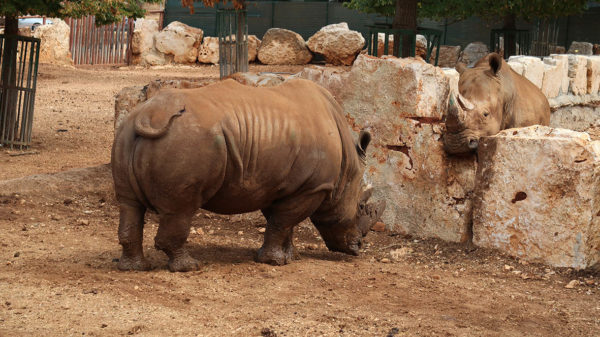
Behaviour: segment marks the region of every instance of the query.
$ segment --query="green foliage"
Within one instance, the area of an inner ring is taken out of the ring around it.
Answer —
[[[418,2],[418,12],[420,17],[435,19],[449,19],[453,21],[460,21],[472,16],[477,16],[491,22],[501,21],[505,16],[511,15],[527,20],[531,20],[535,18],[550,18],[578,14],[587,8],[588,0],[423,0]],[[391,17],[395,14],[395,0],[352,0],[344,4],[346,7],[367,13],[374,13]]]
[[[136,18],[143,17],[145,12],[141,6],[145,3],[156,3],[162,0],[0,0],[0,15],[11,17],[26,15],[39,15],[53,17],[74,17],[76,18],[89,15],[95,15],[97,24],[106,24],[120,21],[124,17]]]

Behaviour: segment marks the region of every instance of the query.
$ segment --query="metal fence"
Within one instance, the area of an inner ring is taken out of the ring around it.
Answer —
[[[0,34],[0,63],[2,67],[0,73],[0,145],[21,149],[29,147],[31,143],[31,138],[37,77],[40,46],[40,39],[30,37],[18,36],[6,37]]]
[[[248,37],[247,14],[245,10],[240,10],[226,9],[217,11],[217,27],[219,43],[219,53],[220,77],[223,78],[237,72],[248,72]]]
[[[79,65],[89,64],[90,65],[96,65],[100,64],[111,65],[129,64],[131,59],[131,41],[134,28],[134,20],[130,19],[125,19],[121,22],[102,26],[96,26],[94,16],[89,16],[79,19],[74,19],[70,18],[66,19],[66,23],[70,26],[70,49],[74,64]]]

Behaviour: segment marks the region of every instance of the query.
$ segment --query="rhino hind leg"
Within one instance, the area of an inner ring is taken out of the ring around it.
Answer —
[[[119,241],[122,247],[122,255],[117,266],[119,270],[151,270],[151,264],[144,258],[142,245],[143,237],[144,214],[146,209],[142,206],[133,206],[125,204],[120,204],[120,220],[118,232]]]
[[[160,217],[159,229],[155,238],[155,248],[161,250],[169,257],[168,267],[171,272],[180,272],[195,271],[199,269],[199,261],[192,257],[184,246],[188,238],[192,216],[187,214],[163,214]]]

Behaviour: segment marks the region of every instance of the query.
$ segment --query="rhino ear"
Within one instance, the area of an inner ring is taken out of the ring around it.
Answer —
[[[366,156],[366,149],[369,144],[371,140],[371,136],[369,132],[367,131],[360,131],[358,139],[357,150],[360,156],[363,158]]]
[[[494,74],[495,76],[501,68],[502,64],[502,58],[499,54],[495,53],[491,53],[489,59],[489,63],[490,67]]]
[[[461,62],[460,62],[456,64],[455,68],[458,73],[461,74],[465,71],[466,67],[466,64],[465,64]]]

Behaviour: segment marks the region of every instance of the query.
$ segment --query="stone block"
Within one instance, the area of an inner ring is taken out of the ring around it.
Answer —
[[[156,35],[155,42],[156,49],[162,53],[171,56],[174,63],[195,63],[198,56],[198,49],[201,43],[203,36],[203,31],[198,28],[192,27],[177,21],[172,22],[159,33]]]
[[[296,78],[302,78],[310,80],[320,85],[328,90],[336,99],[342,105],[341,97],[341,93],[345,90],[346,82],[351,72],[335,67],[313,66],[315,65],[306,67],[299,73],[291,77]]]
[[[585,95],[587,92],[587,64],[588,62],[587,57],[579,55],[568,55],[569,69],[568,68],[569,86],[569,91],[575,95]]]
[[[551,113],[550,124],[551,127],[568,129],[578,131],[585,131],[589,129],[591,125],[599,124],[600,118],[600,106],[588,105],[582,105],[579,104],[575,105],[569,105],[558,107]]]
[[[532,262],[540,262],[555,266],[581,269],[593,266],[600,260],[600,163],[600,141],[591,141],[588,134],[564,129],[555,129],[543,126],[532,126],[525,128],[504,130],[497,135],[481,139],[478,154],[479,162],[477,172],[473,205],[473,241],[478,246],[498,249],[508,254]]]
[[[568,60],[559,58],[545,57],[543,61],[544,70],[541,90],[545,94],[547,98],[553,98],[558,96],[561,94],[563,86],[563,79],[568,78]],[[566,94],[568,90],[568,85],[565,89],[564,94]]]
[[[524,56],[512,56],[509,58],[509,62],[514,63],[519,63],[523,64],[524,69],[522,75],[529,80],[535,85],[539,88],[542,88],[543,79],[544,75],[544,63],[540,59],[536,57]]]
[[[217,64],[219,63],[219,42],[217,37],[210,37],[206,36],[203,40],[198,52],[198,60],[200,63]]]
[[[46,63],[64,65],[72,65],[73,63],[71,56],[69,43],[70,37],[70,28],[63,20],[57,19],[53,19],[53,24],[41,25],[33,31],[33,37],[41,39],[39,57],[39,63]]]
[[[449,80],[449,94],[452,95],[456,95],[458,92],[458,83],[460,78],[460,74],[453,68],[444,68],[443,71],[445,75]]]
[[[396,123],[399,119],[409,117],[442,120],[447,105],[449,92],[448,79],[440,68],[427,63],[419,59],[409,58],[398,58],[391,56],[376,57],[359,55],[350,72],[344,89],[340,96],[345,111],[355,111],[376,118],[381,115],[389,116],[391,124]],[[394,137],[392,133],[386,133],[386,137]],[[388,130],[393,131],[393,125],[389,124]]]
[[[454,68],[456,65],[460,56],[461,48],[460,46],[455,46],[441,45],[438,58],[438,66],[443,67]],[[437,48],[434,47],[432,53],[430,57],[429,63],[434,64],[435,62],[435,57]]]
[[[525,68],[524,64],[523,64],[519,62],[513,62],[509,61],[507,62],[509,65],[513,70],[514,71],[520,75],[523,75]]]
[[[265,33],[258,51],[258,59],[262,64],[279,65],[300,65],[309,63],[313,57],[304,40],[300,35],[292,31],[280,28],[271,28]]]
[[[600,87],[600,56],[589,56],[587,60],[587,94],[598,94]]]
[[[474,42],[468,44],[462,52],[459,61],[468,65],[468,66],[472,66],[478,61],[489,53],[488,46],[482,42]]]

